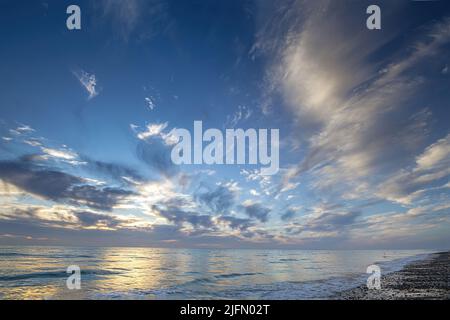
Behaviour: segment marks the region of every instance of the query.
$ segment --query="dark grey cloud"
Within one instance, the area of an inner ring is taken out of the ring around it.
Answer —
[[[152,209],[158,212],[160,216],[161,216],[174,223],[180,225],[184,223],[188,223],[195,227],[208,228],[214,228],[215,226],[211,218],[211,216],[207,215],[197,214],[193,212],[187,211],[175,206],[167,206],[163,207],[158,205],[153,205]]]
[[[34,207],[30,206],[25,208],[11,208],[10,210],[4,209],[0,216],[0,221],[4,219],[10,221],[14,221],[18,223],[21,223],[37,225],[42,225],[56,227],[65,227],[77,223],[75,216],[67,215],[63,212],[57,210],[44,214],[40,214],[41,207]]]
[[[262,222],[267,222],[269,214],[271,210],[269,208],[265,207],[258,203],[254,203],[256,204],[245,205],[243,206],[245,214],[252,218],[256,218]]]
[[[5,210],[0,216],[0,220],[14,221],[18,223],[27,223],[58,228],[74,227],[78,226],[85,227],[90,227],[99,224],[112,228],[117,227],[126,220],[119,220],[114,216],[85,210],[81,211],[67,208],[64,210],[60,210],[35,206],[30,206],[25,208],[12,208],[9,210]]]
[[[233,192],[226,187],[222,186],[219,186],[213,190],[211,190],[204,192],[200,192],[196,193],[196,199],[197,199],[208,207],[215,213],[224,213],[233,206],[235,196]]]
[[[254,225],[251,219],[240,218],[228,215],[221,215],[214,219],[212,215],[202,213],[194,212],[188,208],[192,206],[192,202],[191,202],[185,198],[179,197],[176,197],[166,200],[153,206],[152,209],[158,212],[158,214],[173,223],[181,227],[183,223],[188,223],[193,226],[195,230],[190,232],[191,235],[202,234],[205,232],[217,230],[219,224],[224,224],[234,230],[238,230],[242,232],[247,232],[247,229]],[[229,191],[222,191],[224,190],[229,190],[225,188],[219,188],[215,190],[221,190],[219,193],[213,192],[216,195],[221,194],[229,194]],[[230,206],[226,205],[224,206],[227,208]],[[215,200],[215,196],[211,198]],[[206,193],[202,193],[203,196]]]
[[[64,196],[73,204],[78,205],[82,205],[84,204],[92,208],[107,211],[112,209],[121,199],[125,197],[133,194],[134,192],[118,188],[106,187],[100,188],[95,186],[89,185],[81,185],[79,186],[74,186],[65,192]]]
[[[0,179],[13,185],[29,193],[57,202],[67,202],[74,205],[87,206],[96,209],[105,210],[109,210],[123,198],[134,193],[134,192],[118,188],[93,186],[86,184],[84,179],[66,173],[43,167],[35,166],[30,162],[20,160],[15,161],[4,161],[0,162]]]
[[[121,221],[114,217],[114,216],[87,211],[77,211],[79,212],[74,212],[74,214],[82,224],[84,226],[94,226],[98,224],[99,223],[106,225],[108,227],[117,227],[120,223]]]
[[[39,169],[34,167],[29,163],[20,160],[18,161],[4,161],[0,162],[0,179],[16,186],[25,191],[51,200],[56,201],[66,198],[66,192],[74,185],[83,183],[83,180],[77,177],[61,172],[43,168]]]
[[[234,236],[225,236],[185,233],[180,230],[179,226],[175,225],[155,225],[150,228],[140,229],[128,229],[124,228],[113,230],[73,229],[51,227],[34,223],[29,221],[10,221],[0,220],[0,245],[31,245],[29,244],[71,246],[75,244],[81,246],[89,246],[108,247],[115,246],[119,247],[128,246],[170,247],[181,248],[269,248],[277,245],[273,242],[260,242],[256,243]],[[7,237],[1,236],[8,233]]]
[[[232,216],[222,216],[218,218],[220,219],[219,220],[225,223],[232,229],[243,231],[248,229],[249,227],[253,226],[253,224],[250,219],[239,218]]]
[[[350,211],[342,214],[335,214],[329,213],[322,215],[318,220],[317,218],[316,222],[325,224],[326,225],[338,226],[349,225],[353,223],[357,217],[361,215],[361,212],[354,211]]]
[[[144,177],[135,170],[126,166],[120,164],[104,162],[91,159],[87,157],[82,157],[82,160],[87,162],[87,168],[94,172],[96,174],[103,174],[116,180],[123,182],[123,177],[133,178],[132,179],[138,182],[145,181]]]
[[[136,150],[137,156],[140,160],[147,164],[151,169],[164,176],[169,177],[175,175],[178,171],[178,167],[172,162],[171,157],[171,150],[170,146],[166,145],[164,141],[159,137],[149,137],[144,141],[140,141],[137,146]]]
[[[295,216],[296,212],[294,209],[289,208],[281,215],[281,219],[284,221],[287,221],[291,219]]]
[[[335,212],[327,211],[316,217],[311,218],[305,223],[300,225],[297,231],[300,232],[308,230],[311,231],[336,231],[345,232],[347,227],[348,227],[355,223],[357,218],[361,215],[361,212],[359,211]]]

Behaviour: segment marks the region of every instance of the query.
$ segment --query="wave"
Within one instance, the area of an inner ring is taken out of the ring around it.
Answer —
[[[0,276],[0,281],[7,281],[28,280],[32,279],[55,278],[67,278],[69,274],[64,271],[45,271],[41,272],[37,272],[18,274],[8,275],[4,275]],[[81,270],[81,275],[109,275],[120,274],[120,272],[116,272],[107,270]]]
[[[231,274],[227,274],[217,275],[215,277],[216,279],[229,278],[234,278],[246,276],[251,276],[260,274],[262,273],[229,273]]]
[[[7,252],[0,252],[0,257],[34,257],[41,258],[58,259],[65,258],[69,259],[78,258],[94,258],[94,256],[90,255],[70,254],[37,254],[27,253]]]

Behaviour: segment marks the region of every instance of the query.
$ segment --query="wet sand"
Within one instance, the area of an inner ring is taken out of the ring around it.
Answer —
[[[381,290],[371,289],[370,291],[365,285],[342,292],[331,298],[333,299],[344,300],[393,300],[428,299],[432,300],[437,299],[441,300],[446,299],[450,299],[450,252],[442,252],[433,254],[425,260],[417,261],[405,266],[402,270],[381,277]]]

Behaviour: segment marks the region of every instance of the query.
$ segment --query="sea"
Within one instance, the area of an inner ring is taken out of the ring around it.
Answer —
[[[337,293],[366,283],[370,274],[366,273],[367,267],[374,264],[380,267],[381,275],[400,270],[404,265],[413,261],[427,258],[433,250],[277,250],[223,249],[182,249],[106,247],[30,247],[4,246],[0,248],[0,299],[139,299],[270,299],[279,300],[302,299],[326,299]],[[80,270],[80,289],[67,285],[67,280],[72,274],[67,272],[70,266],[78,266]]]

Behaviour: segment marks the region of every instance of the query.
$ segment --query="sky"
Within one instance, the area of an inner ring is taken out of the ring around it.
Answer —
[[[192,248],[359,249],[449,248],[450,240],[450,3],[446,1],[376,1],[381,10],[382,30],[367,30],[367,7],[374,1],[259,1],[166,1],[152,0],[44,1],[0,0],[0,245],[137,246]],[[280,169],[276,175],[262,175],[258,165],[175,165],[171,160],[170,131],[175,128],[192,129],[195,120],[203,121],[203,128],[279,129]],[[73,3],[81,8],[81,30],[66,29],[67,7]]]

